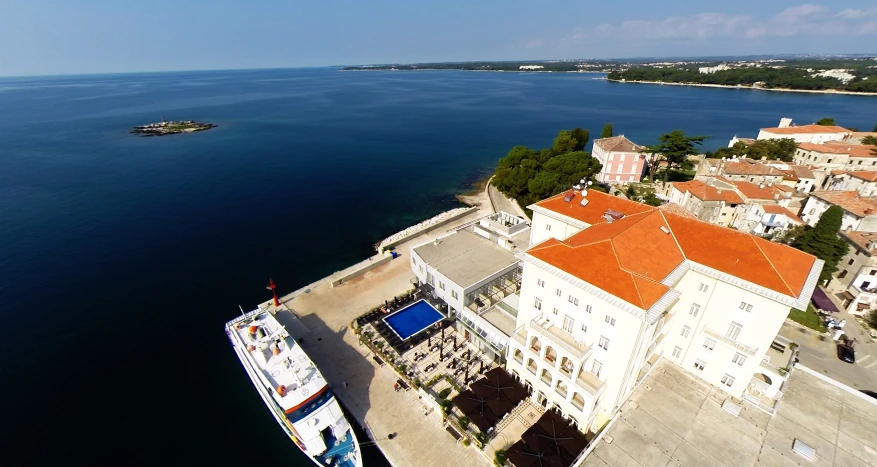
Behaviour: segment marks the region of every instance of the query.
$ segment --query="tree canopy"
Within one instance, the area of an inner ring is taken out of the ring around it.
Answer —
[[[861,143],[865,145],[870,145],[877,146],[877,136],[872,136],[868,135],[870,136],[866,136],[861,139]]]
[[[676,129],[668,133],[660,136],[658,144],[646,148],[645,152],[654,153],[656,157],[652,164],[654,170],[659,164],[658,157],[667,162],[668,169],[681,166],[687,160],[688,156],[697,155],[698,151],[695,146],[701,145],[709,136],[688,136],[681,130]],[[664,183],[667,183],[669,170],[664,170]]]
[[[794,139],[788,138],[774,139],[758,140],[751,144],[740,142],[735,143],[732,147],[726,148],[721,148],[707,155],[712,158],[720,158],[725,157],[730,158],[743,156],[757,160],[761,159],[778,160],[789,162],[793,160],[797,148],[797,144]]]
[[[612,123],[606,123],[603,127],[601,133],[600,138],[606,138],[611,137],[615,134],[613,134],[614,129]]]
[[[807,230],[798,237],[795,242],[795,247],[803,251],[811,254],[821,259],[825,262],[820,278],[820,282],[827,282],[838,268],[838,263],[848,250],[848,244],[838,236],[842,224],[843,210],[840,206],[830,206],[822,215],[813,229]]]
[[[877,132],[877,125],[876,123],[872,131],[873,132]]]
[[[822,118],[816,122],[817,125],[826,126],[834,126],[836,125],[835,120],[831,117],[824,117]]]
[[[582,151],[584,144],[575,135],[587,141],[589,131],[577,128],[570,131],[564,130],[559,132],[550,149],[535,150],[522,146],[513,147],[504,158],[500,159],[492,182],[494,186],[506,195],[516,199],[519,203],[523,207],[566,190],[583,179],[591,179],[603,166],[588,153]]]

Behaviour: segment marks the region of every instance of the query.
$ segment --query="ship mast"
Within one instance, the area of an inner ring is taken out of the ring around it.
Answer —
[[[273,294],[274,306],[278,308],[280,307],[280,303],[277,294],[276,289],[276,285],[273,280],[273,278],[269,278],[269,284],[267,288],[271,290]]]

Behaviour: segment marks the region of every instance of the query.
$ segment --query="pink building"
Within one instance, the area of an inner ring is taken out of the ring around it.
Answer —
[[[634,143],[622,135],[613,137],[598,139],[594,141],[592,154],[602,165],[601,171],[596,177],[599,182],[614,184],[622,184],[641,181],[647,172],[648,164],[648,156],[639,152],[645,148]]]

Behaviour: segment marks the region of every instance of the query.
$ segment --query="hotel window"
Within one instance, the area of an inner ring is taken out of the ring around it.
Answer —
[[[537,279],[537,285],[544,288],[545,283],[544,282],[542,279]]]
[[[419,265],[419,270],[422,274],[424,272],[422,264],[420,267]]]
[[[591,373],[598,377],[599,377],[602,370],[602,363],[596,360],[595,359],[592,363],[592,368]]]
[[[691,327],[686,325],[687,326],[683,326],[683,328],[680,334],[681,336],[686,338],[689,336],[691,329]]]
[[[838,278],[841,279],[845,278],[848,273],[848,271],[846,270],[841,270],[843,271],[839,274]]]
[[[612,318],[608,315],[606,315],[605,318],[605,322],[613,326],[616,324],[616,319],[614,318]]]
[[[703,347],[709,350],[713,350],[715,346],[716,342],[710,338],[706,338],[703,344]]]
[[[459,298],[457,292],[454,290],[452,290],[451,293],[452,298],[457,299]]]
[[[441,290],[445,291],[445,285],[444,283],[440,281],[439,284],[440,291]]]
[[[873,275],[877,274],[877,270],[872,270],[869,272],[869,276],[870,275],[874,276]]]
[[[739,335],[739,334],[742,329],[742,325],[736,322],[732,322],[729,327],[726,333],[725,337],[735,341]]]
[[[697,359],[694,364],[694,368],[700,371],[702,371],[705,367],[705,363],[703,360]]]
[[[572,303],[577,306],[579,304],[579,300],[571,295],[569,295],[568,298],[568,302],[571,303]]]
[[[552,311],[553,314],[556,315],[557,315],[559,310],[557,309],[559,308],[554,307]]]
[[[591,305],[587,305],[585,306],[585,310],[587,313],[591,313],[592,311],[592,307]]]
[[[556,296],[561,297],[562,295],[561,289],[557,288],[559,289],[556,289]]]
[[[569,316],[565,314],[562,328],[567,332],[571,334],[573,331],[574,324],[574,320]]]
[[[853,265],[854,263],[854,259],[850,259],[848,263],[848,265]]]
[[[745,355],[736,352],[732,359],[732,362],[737,364],[737,365],[741,366],[745,363],[746,359]]]
[[[539,298],[535,298],[534,301],[534,306],[537,310],[541,310],[542,302]]]
[[[734,384],[735,378],[730,375],[726,374],[721,378],[721,383],[729,387],[730,387]]]
[[[682,351],[681,347],[677,346],[675,346],[672,352],[673,357],[675,358],[679,358],[681,355],[681,351]]]
[[[598,346],[604,350],[608,350],[609,344],[609,339],[603,336],[601,336],[599,340],[599,342]]]
[[[709,288],[708,284],[702,283],[699,286],[699,291],[704,293],[708,292]]]
[[[550,231],[551,229],[551,225],[548,225],[548,223],[545,227],[546,231]]]
[[[747,312],[751,312],[754,305],[743,302],[741,302],[739,308],[739,309],[744,310]]]
[[[587,326],[586,324],[582,324],[581,329],[582,332],[587,332]]]
[[[698,304],[694,304],[690,307],[689,314],[692,316],[697,317],[699,313],[700,309],[700,305]]]

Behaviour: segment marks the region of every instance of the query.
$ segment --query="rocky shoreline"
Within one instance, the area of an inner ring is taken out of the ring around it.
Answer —
[[[732,85],[705,84],[695,83],[685,83],[654,81],[615,80],[602,78],[612,82],[621,83],[653,84],[664,85],[701,87],[748,90],[770,91],[783,92],[791,92],[821,94],[847,95],[860,96],[877,96],[877,93],[867,92],[856,92],[836,90],[811,90],[780,88],[767,88],[754,86]]]

